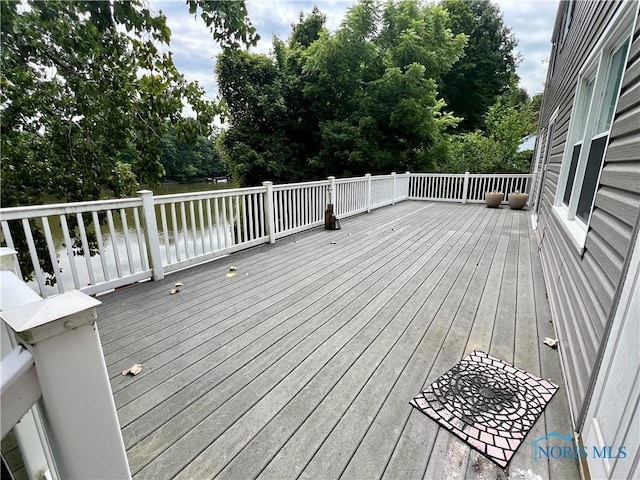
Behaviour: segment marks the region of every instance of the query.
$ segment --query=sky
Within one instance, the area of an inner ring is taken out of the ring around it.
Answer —
[[[521,85],[532,95],[543,91],[551,46],[550,42],[559,0],[495,0],[504,16],[504,23],[512,30],[518,42],[516,50],[522,59],[518,69]],[[157,13],[160,9],[167,17],[167,23],[172,32],[169,50],[173,52],[174,62],[189,81],[197,80],[205,90],[208,98],[213,100],[218,96],[214,72],[215,58],[221,51],[201,19],[190,16],[185,2],[178,0],[149,0],[150,8]],[[332,31],[339,27],[347,9],[354,4],[356,0],[246,0],[249,17],[261,36],[257,46],[252,51],[262,53],[269,53],[272,36],[277,35],[284,40],[290,35],[291,24],[297,23],[300,11],[309,13],[315,4],[327,17],[327,27]]]

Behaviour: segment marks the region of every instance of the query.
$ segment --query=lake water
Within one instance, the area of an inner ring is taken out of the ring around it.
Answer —
[[[132,257],[135,271],[143,270],[142,254],[146,249],[145,245],[140,245],[137,237],[133,215],[130,209],[126,209],[126,216],[128,237],[125,233],[119,212],[113,211],[113,223],[115,235],[110,235],[108,223],[101,224],[100,229],[103,248],[100,254],[91,255],[88,259],[83,255],[79,255],[77,248],[73,255],[77,269],[77,276],[81,287],[90,283],[89,270],[86,262],[91,264],[95,274],[95,281],[99,283],[106,280],[102,272],[103,261],[108,268],[111,279],[117,277],[117,264],[125,275],[131,271],[127,260],[129,253]],[[66,290],[74,289],[74,281],[69,258],[60,221],[58,216],[53,216],[48,219],[56,251],[59,274]],[[228,182],[211,183],[207,182],[185,184],[165,184],[153,189],[154,196],[163,195],[229,189],[236,188],[235,184]],[[95,231],[90,214],[84,214],[83,219],[89,236],[95,236]],[[188,244],[178,243],[186,258],[186,249],[193,251],[194,246],[190,238]],[[164,241],[160,218],[159,206],[156,209],[161,246]],[[171,244],[175,243],[173,236],[173,226],[169,217],[168,222],[169,226],[168,239]],[[57,293],[57,286],[47,286],[47,291],[52,294]],[[161,248],[163,263],[167,263],[165,248]],[[181,218],[178,218],[178,231],[182,232]],[[37,290],[36,280],[29,282],[33,288]],[[39,218],[35,223],[42,230],[42,224]],[[39,255],[47,255],[47,252],[39,252]],[[52,199],[49,203],[59,203]],[[117,250],[118,260],[113,250]],[[68,223],[72,216],[67,216]],[[192,228],[188,223],[187,228]],[[142,185],[141,189],[147,188]],[[214,225],[214,230],[218,227]]]

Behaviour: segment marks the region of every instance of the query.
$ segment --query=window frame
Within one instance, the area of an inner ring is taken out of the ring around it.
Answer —
[[[637,14],[637,1],[623,4],[591,52],[578,74],[576,90],[571,111],[571,115],[553,207],[553,212],[565,227],[573,241],[580,255],[583,254],[603,165],[607,150],[609,138],[613,125],[626,68],[622,68],[622,78],[615,94],[615,103],[610,128],[604,132],[595,132],[604,106],[604,97],[608,80],[612,73],[612,62],[614,54],[627,43],[622,64],[626,67],[633,36],[633,28]],[[587,222],[577,217],[576,212],[582,193],[586,169],[593,141],[604,136],[608,138],[607,139],[589,212]],[[578,143],[582,143],[576,167],[568,205],[563,203],[569,177],[574,149]],[[595,78],[593,90],[589,103],[585,98],[588,83]]]
[[[576,0],[566,0],[566,5],[563,18],[562,25],[561,39],[560,43],[562,47],[563,47],[573,20],[575,7],[576,5]]]

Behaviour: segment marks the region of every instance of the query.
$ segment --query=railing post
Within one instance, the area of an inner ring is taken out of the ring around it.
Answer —
[[[335,206],[336,202],[336,189],[335,180],[336,180],[334,176],[329,176],[328,179],[330,183],[328,188],[329,202],[331,204]]]
[[[394,205],[395,204],[396,194],[396,172],[392,172],[391,174],[392,178],[392,203],[390,204]]]
[[[265,208],[265,216],[267,224],[268,229],[269,243],[274,244],[276,240],[275,230],[274,197],[273,186],[273,182],[269,181],[263,181],[263,186],[267,188],[265,202],[264,201]]]
[[[404,199],[408,201],[410,189],[410,182],[411,176],[410,171],[406,171],[405,173],[406,179],[406,195]]]
[[[527,193],[528,195],[527,204],[530,208],[533,205],[534,199],[532,198],[536,192],[535,190],[537,177],[537,173],[533,173],[530,179],[530,183],[527,188],[525,192],[521,192],[523,193]]]
[[[44,419],[54,456],[61,478],[91,478],[130,479],[131,475],[96,323],[96,308],[101,302],[78,291],[73,291],[2,312],[2,318],[15,331],[22,342],[27,345],[34,359],[42,396]]]
[[[43,475],[47,478],[59,479],[45,432],[41,414],[37,404],[32,406],[29,410],[13,428],[27,474],[29,478],[38,478]],[[17,252],[11,248],[1,247],[0,252],[0,268],[3,272],[2,276],[3,294],[0,298],[0,310],[6,310],[43,299],[23,282],[17,258]],[[13,350],[18,344],[13,331],[4,321],[0,319],[0,351],[3,361]]]
[[[328,179],[330,183],[328,187],[328,203],[334,206],[334,211],[337,211],[336,200],[336,192],[335,177],[333,176],[329,176]]]
[[[366,200],[365,198],[366,206],[366,210],[368,214],[371,210],[371,206],[372,188],[372,182],[371,175],[372,174],[368,173],[365,176],[367,181],[366,188]]]
[[[142,211],[144,224],[146,244],[154,281],[161,280],[164,278],[164,272],[162,264],[162,259],[160,247],[160,241],[157,226],[157,222],[155,212],[155,207],[153,199],[153,192],[149,190],[142,190],[137,192],[142,200]]]
[[[467,170],[465,173],[464,180],[462,196],[462,204],[466,204],[467,202],[468,194],[469,180],[469,176],[470,174]]]

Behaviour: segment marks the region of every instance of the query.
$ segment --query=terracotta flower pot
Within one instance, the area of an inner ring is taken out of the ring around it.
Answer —
[[[486,192],[485,196],[485,200],[488,208],[495,208],[499,207],[505,195],[501,192]]]
[[[508,203],[510,208],[518,210],[524,207],[528,199],[528,194],[524,193],[519,193],[513,192],[508,195]]]

